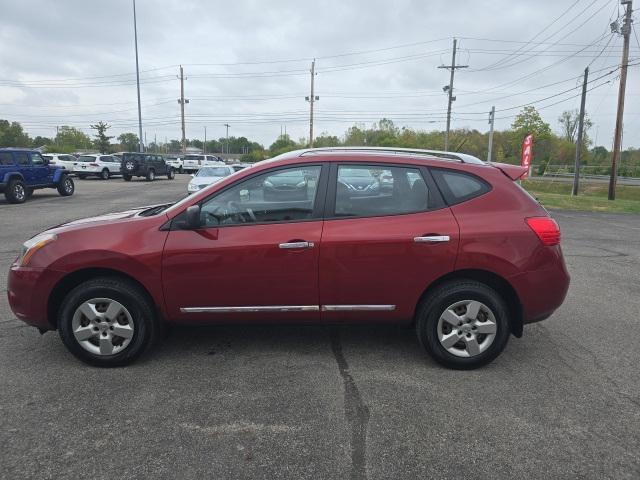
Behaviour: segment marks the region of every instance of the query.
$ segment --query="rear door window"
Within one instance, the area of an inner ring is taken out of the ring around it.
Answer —
[[[433,168],[431,171],[435,180],[445,199],[448,204],[452,205],[473,199],[491,190],[491,186],[486,182],[473,174],[447,169]]]
[[[419,168],[401,167],[378,165],[339,165],[338,169],[334,212],[333,217],[361,217],[394,215],[421,212],[440,207],[440,202],[437,195],[433,195],[423,177]]]
[[[28,153],[24,152],[16,152],[15,154],[17,161],[18,165],[29,165],[29,157]]]

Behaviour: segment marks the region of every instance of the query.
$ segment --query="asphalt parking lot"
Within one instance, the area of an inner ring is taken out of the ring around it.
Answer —
[[[54,331],[42,336],[13,317],[6,300],[6,273],[24,240],[49,226],[85,216],[178,199],[186,193],[187,174],[170,181],[78,180],[74,197],[60,198],[54,190],[39,191],[25,205],[0,204],[0,478],[217,478],[312,479],[507,478],[640,478],[640,216],[559,212],[553,213],[563,229],[563,245],[573,284],[563,307],[550,320],[526,327],[523,339],[512,338],[504,353],[490,366],[471,372],[447,371],[423,354],[411,330],[386,327],[222,327],[174,329],[160,347],[129,368],[104,370],[88,367],[69,355]]]

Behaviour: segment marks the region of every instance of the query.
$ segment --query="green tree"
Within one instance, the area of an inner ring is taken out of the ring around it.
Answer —
[[[31,147],[31,140],[27,133],[23,131],[21,124],[17,122],[10,122],[6,120],[0,120],[0,146],[7,147]]]
[[[120,148],[124,151],[133,152],[137,152],[139,149],[139,137],[134,133],[129,132],[119,135],[117,138],[120,144]]]
[[[271,156],[276,156],[282,153],[300,148],[298,144],[292,140],[288,134],[283,134],[269,147],[269,151]]]
[[[61,152],[68,152],[80,149],[89,149],[91,146],[91,140],[88,135],[87,135],[78,129],[68,126],[61,126],[56,137],[55,142]]]
[[[533,158],[532,162],[549,162],[553,153],[553,139],[556,138],[552,133],[550,125],[544,121],[534,106],[525,106],[521,112],[516,117],[512,125],[511,138],[512,146],[518,160],[521,152],[521,145],[525,136],[532,133],[534,137]]]
[[[107,136],[106,132],[111,126],[101,121],[94,125],[90,125],[90,129],[96,130],[97,133],[95,135],[96,138],[94,143],[97,149],[102,153],[108,153],[110,148],[110,141],[114,136]]]

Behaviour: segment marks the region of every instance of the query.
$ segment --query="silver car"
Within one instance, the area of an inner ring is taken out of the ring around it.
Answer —
[[[188,185],[187,190],[189,194],[194,193],[204,188],[221,180],[227,176],[228,176],[235,172],[231,166],[207,166],[200,168],[196,174],[191,176],[192,178]]]

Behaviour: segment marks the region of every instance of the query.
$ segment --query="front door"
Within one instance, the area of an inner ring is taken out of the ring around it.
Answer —
[[[34,180],[34,185],[43,185],[52,183],[53,179],[53,175],[54,169],[49,167],[40,153],[35,153],[35,152],[30,155],[31,157],[32,173]]]
[[[323,322],[359,321],[404,322],[412,319],[418,299],[430,283],[454,268],[459,236],[458,225],[449,208],[445,206],[426,168],[367,164],[350,165],[344,164],[334,170],[329,190],[327,218],[324,225],[320,258],[320,300]]]
[[[313,165],[274,170],[242,180],[201,202],[201,216],[204,227],[197,230],[181,229],[181,215],[175,218],[165,246],[162,273],[164,293],[170,319],[193,323],[235,321],[319,321],[318,282],[318,262],[323,222],[320,208],[322,184],[326,190],[326,181],[320,182],[322,167]],[[288,191],[276,198],[266,197],[263,192],[283,175],[290,175],[294,170],[299,177],[299,184],[304,183],[304,195],[299,194],[303,189],[301,184],[295,195]]]

